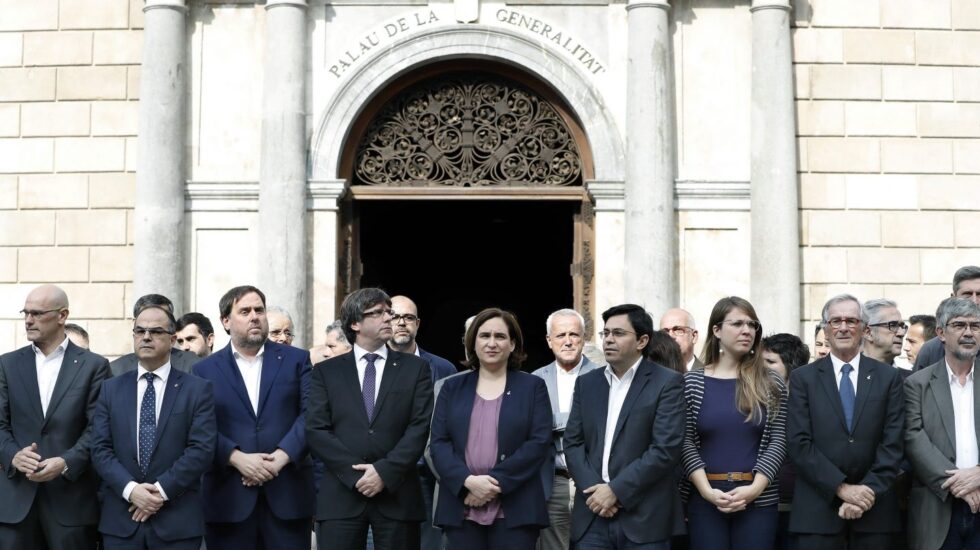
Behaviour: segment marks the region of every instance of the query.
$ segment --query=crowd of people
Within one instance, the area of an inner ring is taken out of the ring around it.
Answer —
[[[220,323],[231,339],[215,352],[213,323],[199,312],[175,317],[173,304],[162,295],[141,296],[133,308],[133,352],[111,362],[91,351],[85,330],[69,322],[69,297],[57,286],[43,285],[28,293],[22,313],[29,345],[0,357],[0,549],[176,549],[308,549],[314,532],[319,549],[435,550],[756,549],[980,549],[980,459],[974,370],[980,326],[980,267],[966,265],[954,274],[951,295],[931,314],[903,318],[895,301],[839,295],[827,299],[815,332],[814,358],[798,334],[767,334],[750,301],[734,296],[720,299],[709,314],[703,345],[693,315],[676,307],[655,319],[639,305],[620,304],[602,312],[601,356],[587,357],[585,319],[574,309],[559,309],[543,320],[554,361],[536,370],[525,369],[524,335],[513,313],[489,307],[466,321],[462,369],[418,347],[419,309],[411,299],[368,287],[348,294],[322,345],[306,350],[291,346],[295,329],[288,312],[268,304],[262,291],[252,286],[233,287],[219,301]]]

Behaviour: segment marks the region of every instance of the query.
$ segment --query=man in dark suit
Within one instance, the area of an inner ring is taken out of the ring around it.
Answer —
[[[204,533],[203,510],[199,494],[200,478],[212,462],[217,438],[211,383],[171,368],[170,358],[177,323],[170,311],[159,306],[147,306],[134,320],[133,336],[138,362],[138,369],[106,381],[103,385],[93,423],[92,463],[103,481],[102,512],[99,528],[107,550],[163,549],[198,550]],[[71,503],[79,507],[95,506],[95,501]]]
[[[980,306],[964,299],[948,298],[941,303],[937,312],[937,335],[943,341],[946,354],[944,359],[909,377],[905,384],[906,412],[907,419],[905,433],[906,452],[915,472],[909,507],[914,511],[908,527],[910,546],[913,550],[958,549],[975,548],[980,541],[980,523],[975,519],[980,507],[980,453],[977,448],[980,437],[980,423],[976,423],[976,415],[980,410],[980,391],[976,375],[978,344],[980,330]]]
[[[852,296],[844,294],[830,299],[823,308],[822,317],[831,350],[828,356],[792,371],[788,408],[787,449],[798,470],[789,529],[798,535],[798,550],[832,549],[871,550],[888,549],[901,526],[895,486],[903,455],[904,401],[901,376],[895,368],[860,354],[862,332],[867,322],[861,303]]]
[[[341,307],[341,319],[346,336],[355,345],[351,351],[318,364],[314,369],[307,423],[307,437],[312,453],[325,463],[326,471],[320,482],[317,510],[319,550],[355,550],[365,548],[368,527],[372,530],[374,547],[380,550],[417,550],[420,546],[420,523],[426,519],[417,465],[426,443],[432,408],[432,375],[429,365],[419,357],[389,349],[385,344],[392,337],[390,297],[378,288],[365,288],[347,295]]]
[[[313,466],[307,451],[305,431],[305,415],[310,377],[309,354],[304,350],[268,341],[265,295],[252,285],[231,288],[221,299],[219,305],[222,324],[231,337],[228,346],[194,365],[193,373],[213,382],[217,409],[218,443],[213,467],[203,478],[203,494],[206,505],[207,545],[210,550],[278,548],[310,548],[310,520],[314,512]]]
[[[955,297],[969,300],[980,305],[980,266],[963,266],[954,273],[951,297]],[[942,359],[945,355],[942,340],[935,336],[923,344],[919,350],[914,364],[913,371],[917,371],[927,367]]]
[[[174,307],[170,299],[160,294],[149,294],[140,297],[134,305],[133,314],[134,320],[143,309],[149,306],[156,306],[165,308],[173,315],[175,315]],[[170,361],[172,367],[182,372],[191,372],[192,366],[201,359],[194,353],[176,347],[171,351]],[[137,369],[138,358],[136,353],[130,353],[116,359],[110,363],[112,376],[118,376],[124,373],[133,371]]]
[[[98,482],[90,467],[90,423],[102,381],[109,376],[108,360],[69,342],[64,329],[69,313],[67,296],[60,288],[45,284],[28,294],[23,311],[29,345],[0,357],[0,549],[93,548],[96,538],[97,508],[78,504],[95,502]]]
[[[416,337],[421,323],[417,306],[409,297],[399,295],[391,298],[392,318],[392,336],[387,345],[393,350],[418,356],[429,364],[433,383],[457,373],[457,369],[448,360],[424,350],[418,345]],[[425,460],[420,459],[418,467],[425,503],[426,519],[421,531],[421,550],[440,550],[443,546],[443,535],[441,530],[432,525],[433,503],[436,479]]]
[[[603,350],[608,366],[581,376],[576,380],[571,410],[564,437],[565,460],[576,487],[575,502],[572,513],[571,539],[576,549],[668,550],[672,536],[683,531],[683,515],[675,474],[683,443],[685,420],[682,375],[642,358],[654,328],[652,318],[639,305],[623,304],[604,311]]]

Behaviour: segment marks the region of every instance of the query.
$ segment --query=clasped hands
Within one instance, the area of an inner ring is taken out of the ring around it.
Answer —
[[[969,505],[973,514],[977,513],[980,509],[980,466],[973,466],[975,467],[949,470],[945,472],[951,476],[942,484],[942,488],[947,490],[957,498],[964,499]]]
[[[464,505],[476,508],[484,506],[501,494],[499,483],[496,479],[488,475],[470,475],[464,481],[464,487],[469,491],[464,500]]]
[[[237,449],[231,453],[229,463],[238,470],[242,477],[242,484],[247,487],[260,486],[278,476],[280,471],[290,460],[288,455],[281,449],[277,449],[271,453],[245,453]]]
[[[142,483],[135,486],[129,496],[130,506],[128,510],[132,514],[132,520],[138,522],[144,522],[161,509],[165,501],[156,485],[148,483]]]
[[[846,520],[852,520],[860,518],[863,514],[872,508],[876,499],[874,491],[869,487],[865,485],[855,485],[844,483],[837,487],[836,495],[843,501],[838,510],[839,517]]]
[[[719,511],[725,513],[733,513],[745,510],[748,505],[758,497],[761,492],[753,484],[738,486],[726,492],[716,488],[712,487],[707,495],[702,494],[702,497],[710,503],[716,506]]]
[[[42,460],[41,455],[37,452],[38,447],[36,442],[16,452],[12,460],[12,464],[14,468],[23,473],[28,480],[39,483],[48,482],[58,477],[64,469],[66,465],[65,460],[60,457],[53,457]]]
[[[586,500],[586,504],[592,512],[602,517],[607,518],[613,517],[622,507],[618,500],[618,498],[607,483],[600,483],[592,486],[584,490],[583,493],[589,495]]]

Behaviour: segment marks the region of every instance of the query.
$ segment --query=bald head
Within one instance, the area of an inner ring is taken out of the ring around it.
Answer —
[[[66,309],[69,307],[67,294],[60,288],[54,285],[46,284],[36,288],[29,293],[27,299],[28,302],[35,301],[36,303],[46,305],[45,309]]]
[[[687,365],[694,357],[694,347],[698,338],[698,334],[693,316],[686,310],[679,308],[673,308],[666,311],[660,320],[659,326],[660,330],[668,333],[681,348],[682,358]]]
[[[45,355],[49,354],[63,342],[66,337],[64,327],[68,317],[68,298],[64,291],[55,285],[43,285],[36,288],[28,294],[23,311],[27,339],[40,349]]]

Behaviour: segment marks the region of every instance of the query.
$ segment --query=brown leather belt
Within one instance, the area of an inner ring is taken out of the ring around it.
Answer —
[[[753,481],[754,477],[754,473],[750,472],[730,472],[728,473],[710,474],[706,474],[707,479],[710,481],[729,481],[727,482]]]

